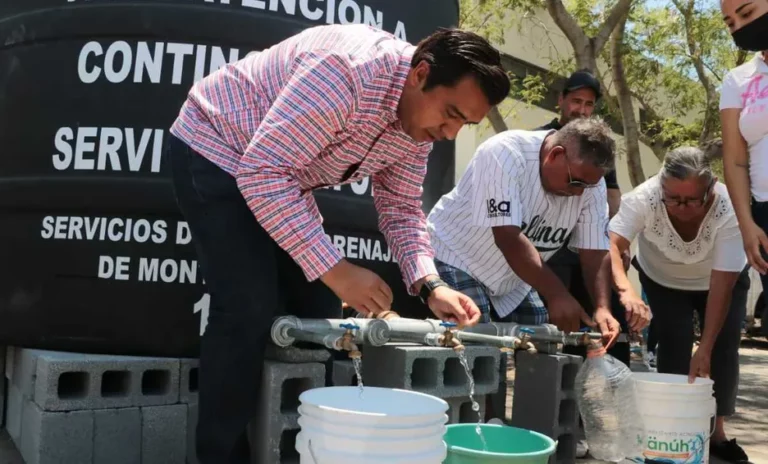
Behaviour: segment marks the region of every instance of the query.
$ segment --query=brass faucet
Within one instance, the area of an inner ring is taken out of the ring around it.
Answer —
[[[349,352],[349,357],[353,359],[357,358],[361,358],[362,355],[358,347],[354,342],[355,336],[354,330],[358,330],[360,327],[357,325],[349,323],[344,324],[340,324],[340,328],[346,329],[341,339],[340,345],[340,349],[344,350]]]
[[[441,322],[440,326],[445,328],[445,332],[439,336],[438,341],[440,346],[452,348],[456,352],[464,350],[464,346],[459,339],[455,337],[455,333],[451,329],[456,327],[456,323],[448,322]]]
[[[520,328],[520,349],[524,349],[530,353],[536,353],[537,349],[531,341],[531,336],[535,333],[533,329],[527,328]]]

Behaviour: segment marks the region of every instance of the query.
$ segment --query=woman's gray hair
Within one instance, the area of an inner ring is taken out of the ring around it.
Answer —
[[[701,149],[691,146],[685,146],[674,149],[666,154],[663,163],[660,174],[661,179],[670,178],[685,180],[693,177],[701,179],[708,183],[712,181],[714,175],[711,168],[710,159]]]

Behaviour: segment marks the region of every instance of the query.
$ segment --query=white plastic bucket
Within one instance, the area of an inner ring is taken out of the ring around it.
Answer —
[[[375,456],[370,453],[357,454],[348,450],[339,448],[329,449],[319,445],[313,440],[306,438],[301,431],[296,437],[296,448],[300,455],[300,464],[387,464],[395,463],[400,464],[442,464],[447,455],[447,445],[442,440],[433,450],[420,454],[409,454],[401,456]]]
[[[410,391],[366,386],[361,397],[358,387],[327,387],[310,390],[300,395],[299,422],[301,429],[296,441],[296,448],[301,457],[301,463],[320,464],[360,463],[425,464],[441,464],[447,453],[443,439],[447,417],[448,404],[443,400],[430,395]]]
[[[633,457],[632,462],[643,462],[647,459],[672,464],[707,464],[709,460],[709,440],[711,435],[712,419],[716,412],[715,400],[712,395],[712,381],[708,379],[697,379],[695,383],[689,385],[687,376],[669,374],[637,373],[632,375],[636,381],[637,404],[644,423],[645,431],[643,456]]]
[[[637,372],[632,375],[635,380],[637,390],[639,391],[659,393],[665,395],[681,395],[685,396],[694,395],[700,395],[711,396],[713,391],[713,386],[714,382],[710,379],[702,378],[696,378],[693,384],[688,383],[688,377],[684,375],[672,374],[664,374],[649,372]]]

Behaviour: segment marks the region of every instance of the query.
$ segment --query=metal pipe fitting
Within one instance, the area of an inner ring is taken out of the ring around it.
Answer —
[[[457,331],[455,335],[461,342],[478,343],[503,348],[518,349],[521,342],[519,338],[514,337],[489,335],[464,331]]]
[[[342,348],[342,341],[343,335],[339,334],[323,334],[297,329],[288,329],[289,337],[296,341],[300,341],[312,343],[323,346],[329,349],[340,351]]]

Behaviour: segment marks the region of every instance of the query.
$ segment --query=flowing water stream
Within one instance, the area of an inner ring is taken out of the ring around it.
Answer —
[[[480,407],[474,397],[475,389],[475,384],[473,376],[467,360],[466,355],[464,350],[460,350],[457,354],[461,363],[465,370],[469,383],[469,397],[472,404],[472,410],[478,413],[478,422],[476,427],[476,431],[483,445],[483,452],[488,450],[487,444],[480,425],[483,423],[483,419],[480,414]]]

